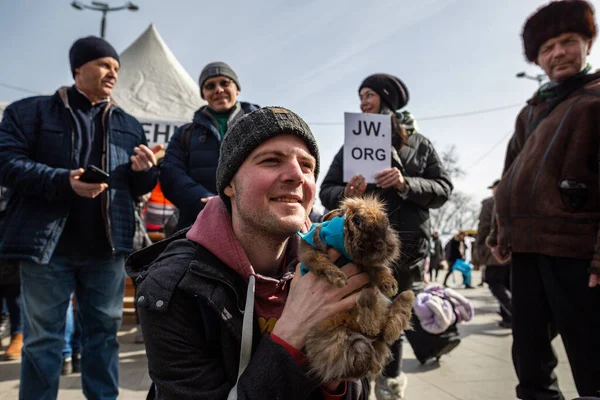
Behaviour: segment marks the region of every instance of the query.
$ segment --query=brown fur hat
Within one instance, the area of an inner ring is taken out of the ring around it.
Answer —
[[[525,55],[528,61],[533,62],[537,60],[540,47],[548,40],[565,33],[578,33],[589,39],[595,39],[597,30],[594,18],[594,12],[593,8],[589,2],[584,0],[560,0],[551,2],[545,6],[538,9],[525,23],[522,34]]]

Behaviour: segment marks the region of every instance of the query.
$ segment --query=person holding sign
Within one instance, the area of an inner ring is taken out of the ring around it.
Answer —
[[[401,80],[394,76],[386,74],[375,74],[366,78],[359,87],[360,105],[362,113],[389,116],[391,125],[391,146],[385,151],[388,164],[372,176],[360,172],[344,179],[344,172],[353,169],[351,164],[356,162],[357,151],[346,163],[344,147],[337,153],[321,186],[320,197],[322,204],[328,209],[336,209],[343,198],[375,194],[386,203],[391,224],[399,234],[402,244],[402,252],[394,267],[394,272],[399,284],[399,293],[411,287],[417,291],[423,288],[424,261],[427,255],[430,234],[429,209],[441,207],[448,199],[453,189],[449,176],[443,168],[437,153],[429,140],[417,132],[415,120],[408,111],[396,112],[407,104],[409,97],[408,90]],[[385,369],[383,375],[377,379],[375,391],[378,399],[401,399],[406,385],[405,375],[401,374],[402,354],[402,340],[392,346],[394,358]],[[351,125],[352,132],[358,132],[375,134],[375,126],[368,124],[360,126]],[[372,147],[373,163],[378,163],[383,157]]]
[[[245,114],[257,109],[258,105],[237,101],[241,88],[237,74],[225,62],[211,62],[204,67],[200,75],[199,82],[201,97],[208,103],[197,110],[191,123],[179,127],[171,138],[160,171],[160,183],[165,197],[179,209],[179,218],[176,231],[193,224],[198,214],[202,210],[209,199],[217,195],[216,180],[216,172],[222,139],[230,126]]]

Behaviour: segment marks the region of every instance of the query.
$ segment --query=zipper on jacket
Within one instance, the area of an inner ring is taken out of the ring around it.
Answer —
[[[104,136],[104,145],[105,147],[103,153],[102,168],[109,173],[110,169],[110,144],[109,140],[110,130],[109,122],[112,115],[113,110],[109,102],[108,106],[108,115],[104,112],[102,119],[102,124]],[[103,197],[102,197],[104,205],[103,210],[103,215],[105,224],[105,228],[109,245],[113,254],[115,253],[115,248],[111,233],[110,212],[110,196],[108,195],[109,187],[102,193]]]

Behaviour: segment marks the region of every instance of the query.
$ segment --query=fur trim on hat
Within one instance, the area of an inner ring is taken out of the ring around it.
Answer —
[[[597,30],[594,18],[594,10],[590,3],[584,0],[561,0],[559,1],[553,1],[545,6],[538,9],[526,22],[523,29],[522,37],[525,55],[528,61],[532,62],[536,62],[540,48],[546,41],[565,33],[578,33],[587,38],[593,40],[596,36]]]

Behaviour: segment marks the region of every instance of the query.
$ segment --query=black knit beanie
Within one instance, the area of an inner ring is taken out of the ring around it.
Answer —
[[[588,39],[594,39],[597,33],[597,29],[594,17],[594,10],[590,3],[584,0],[563,0],[561,1],[553,1],[537,10],[526,22],[523,28],[522,36],[524,51],[526,57],[528,61],[533,62],[537,60],[540,47],[548,40],[565,33],[578,33]]]
[[[223,62],[211,62],[204,67],[201,72],[199,79],[199,85],[201,89],[207,79],[217,76],[223,76],[231,79],[236,85],[239,91],[241,88],[237,75],[231,68],[229,65]],[[202,94],[202,89],[201,94],[202,98],[204,98]]]
[[[376,92],[380,96],[382,101],[393,111],[397,110],[403,107],[408,103],[409,97],[409,93],[407,88],[403,82],[398,78],[389,74],[374,74],[367,77],[361,84],[359,88],[359,93],[364,87],[369,88]]]
[[[80,67],[86,63],[99,58],[108,57],[112,57],[120,63],[118,54],[114,48],[106,41],[104,39],[93,36],[90,36],[76,40],[70,50],[69,55],[71,71],[74,78],[75,75],[75,69]]]
[[[224,193],[224,189],[228,186],[245,159],[261,144],[270,139],[282,134],[290,134],[295,135],[304,141],[310,153],[314,156],[316,161],[315,174],[315,180],[319,173],[319,150],[315,139],[308,125],[295,113],[282,107],[264,107],[243,116],[232,125],[225,135],[220,148],[220,154],[216,174],[216,183],[218,194],[231,211],[230,198]]]

